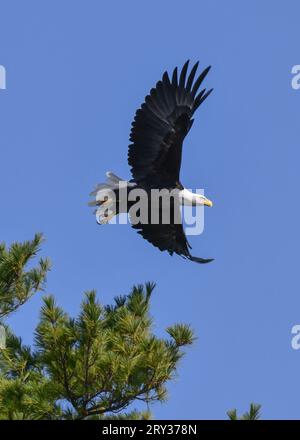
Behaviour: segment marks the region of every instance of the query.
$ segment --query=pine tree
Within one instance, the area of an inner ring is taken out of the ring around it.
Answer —
[[[192,344],[194,336],[190,327],[183,324],[177,324],[166,329],[168,338],[158,338],[153,333],[150,312],[150,301],[155,285],[150,283],[133,287],[129,295],[116,297],[113,305],[104,306],[97,300],[95,291],[86,292],[81,305],[80,313],[76,318],[72,318],[57,305],[53,296],[44,296],[33,347],[27,346],[6,327],[7,344],[5,348],[0,348],[0,420],[37,419],[119,419],[124,420],[148,419],[152,416],[149,411],[140,411],[132,410],[132,405],[137,401],[145,402],[148,406],[151,402],[167,400],[166,383],[174,377],[185,346]],[[0,322],[23,304],[35,293],[44,289],[47,273],[50,267],[49,259],[40,259],[36,267],[27,268],[39,251],[43,238],[41,234],[37,234],[32,241],[12,244],[8,250],[4,244],[0,244]],[[249,411],[238,418],[236,409],[226,412],[230,420],[257,420],[260,416],[261,406],[251,403]]]
[[[189,326],[180,323],[166,329],[168,338],[159,338],[153,334],[150,312],[150,299],[155,286],[151,283],[135,286],[128,295],[115,298],[113,305],[104,306],[97,300],[95,291],[86,292],[81,305],[80,313],[76,318],[72,318],[57,305],[53,296],[46,296],[43,301],[33,347],[27,346],[8,329],[6,349],[0,349],[0,419],[86,419],[97,418],[146,419],[150,417],[149,411],[140,412],[132,410],[132,404],[139,401],[149,404],[156,401],[164,401],[166,397],[166,383],[175,376],[179,360],[183,354],[183,348],[193,342],[194,336]],[[25,271],[25,266],[38,251],[42,238],[38,234],[33,241],[22,244],[14,243],[8,251],[3,244],[1,248],[0,282],[1,288],[0,308],[4,317],[14,311],[34,293],[43,288],[49,264],[48,260],[40,260],[37,268]]]
[[[22,243],[13,243],[8,250],[4,243],[0,243],[0,321],[11,313],[15,311],[23,304],[34,294],[43,288],[46,279],[46,275],[50,267],[50,263],[48,259],[40,259],[37,266],[26,271],[26,268],[39,251],[43,238],[42,234],[36,234],[33,240]]]
[[[261,414],[261,405],[253,403],[251,403],[250,406],[249,412],[244,413],[241,417],[238,417],[236,409],[230,410],[227,413],[228,416],[230,420],[257,420],[260,418]]]

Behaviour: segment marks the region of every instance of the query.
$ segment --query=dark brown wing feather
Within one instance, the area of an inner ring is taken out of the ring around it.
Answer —
[[[177,68],[174,69],[171,82],[166,71],[162,78],[150,92],[141,107],[136,113],[132,126],[130,137],[132,143],[129,147],[128,160],[134,181],[140,184],[158,188],[180,186],[179,177],[181,162],[183,140],[192,126],[193,121],[192,116],[201,103],[208,97],[212,90],[207,91],[203,89],[197,94],[199,88],[209,70],[210,66],[203,71],[194,83],[198,63],[194,64],[186,81],[188,65],[188,60],[183,67],[178,80]]]
[[[199,263],[208,263],[214,260],[210,259],[205,259],[197,257],[192,256],[189,250],[191,247],[188,242],[185,234],[183,228],[182,224],[139,224],[132,227],[137,229],[139,234],[145,239],[153,245],[163,251],[167,250],[170,255],[177,254],[192,261]]]
[[[163,251],[168,251],[170,255],[176,254],[193,261],[200,263],[207,263],[213,260],[209,259],[205,259],[192,256],[189,250],[191,248],[183,229],[181,212],[178,204],[171,201],[170,206],[165,206],[162,204],[149,201],[148,212],[148,223],[144,223],[140,222],[132,225],[135,230],[153,245]],[[151,223],[154,210],[156,211],[157,224]],[[130,216],[132,223],[134,219]]]

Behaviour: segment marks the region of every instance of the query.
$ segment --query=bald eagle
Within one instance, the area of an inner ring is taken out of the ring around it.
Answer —
[[[171,79],[166,71],[161,79],[146,97],[144,102],[136,112],[134,120],[132,124],[128,154],[128,163],[131,168],[132,178],[128,183],[111,172],[106,173],[107,177],[106,183],[97,185],[95,189],[91,194],[96,198],[89,204],[97,207],[96,212],[97,220],[100,225],[106,223],[116,215],[122,212],[129,212],[134,203],[129,200],[129,192],[134,189],[142,189],[148,196],[153,189],[172,191],[178,190],[178,197],[180,205],[198,206],[212,206],[212,202],[203,195],[191,192],[183,187],[180,181],[180,172],[183,142],[193,123],[193,115],[197,109],[211,93],[213,89],[207,90],[203,89],[198,92],[200,86],[210,70],[210,65],[194,81],[199,62],[195,64],[187,77],[189,61],[187,61],[179,74],[176,66]],[[175,221],[179,210],[177,204],[173,202],[169,208],[172,213],[168,222],[163,222],[160,215],[158,223],[151,221],[152,217],[148,216],[146,221],[139,220],[132,225],[141,235],[153,245],[163,251],[168,251],[170,255],[177,254],[182,257],[198,263],[207,263],[213,260],[191,256],[190,251],[191,247],[184,232],[182,221]],[[120,184],[126,182],[126,209],[121,209],[120,194]],[[160,214],[163,210],[160,204],[158,208]],[[151,208],[151,197],[149,197],[149,207]]]

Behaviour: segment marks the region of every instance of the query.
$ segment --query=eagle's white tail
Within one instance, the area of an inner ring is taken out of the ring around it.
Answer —
[[[106,174],[106,182],[98,184],[90,195],[96,198],[90,202],[89,201],[89,206],[95,206],[98,208],[94,211],[98,223],[103,224],[108,223],[117,213],[117,202],[119,190],[119,183],[125,181],[113,173],[109,171]]]

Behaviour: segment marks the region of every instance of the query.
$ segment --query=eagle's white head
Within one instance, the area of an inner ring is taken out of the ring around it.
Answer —
[[[194,193],[186,189],[184,189],[180,191],[181,204],[183,205],[190,206],[206,206],[211,207],[213,206],[213,202],[203,195],[202,194]]]

